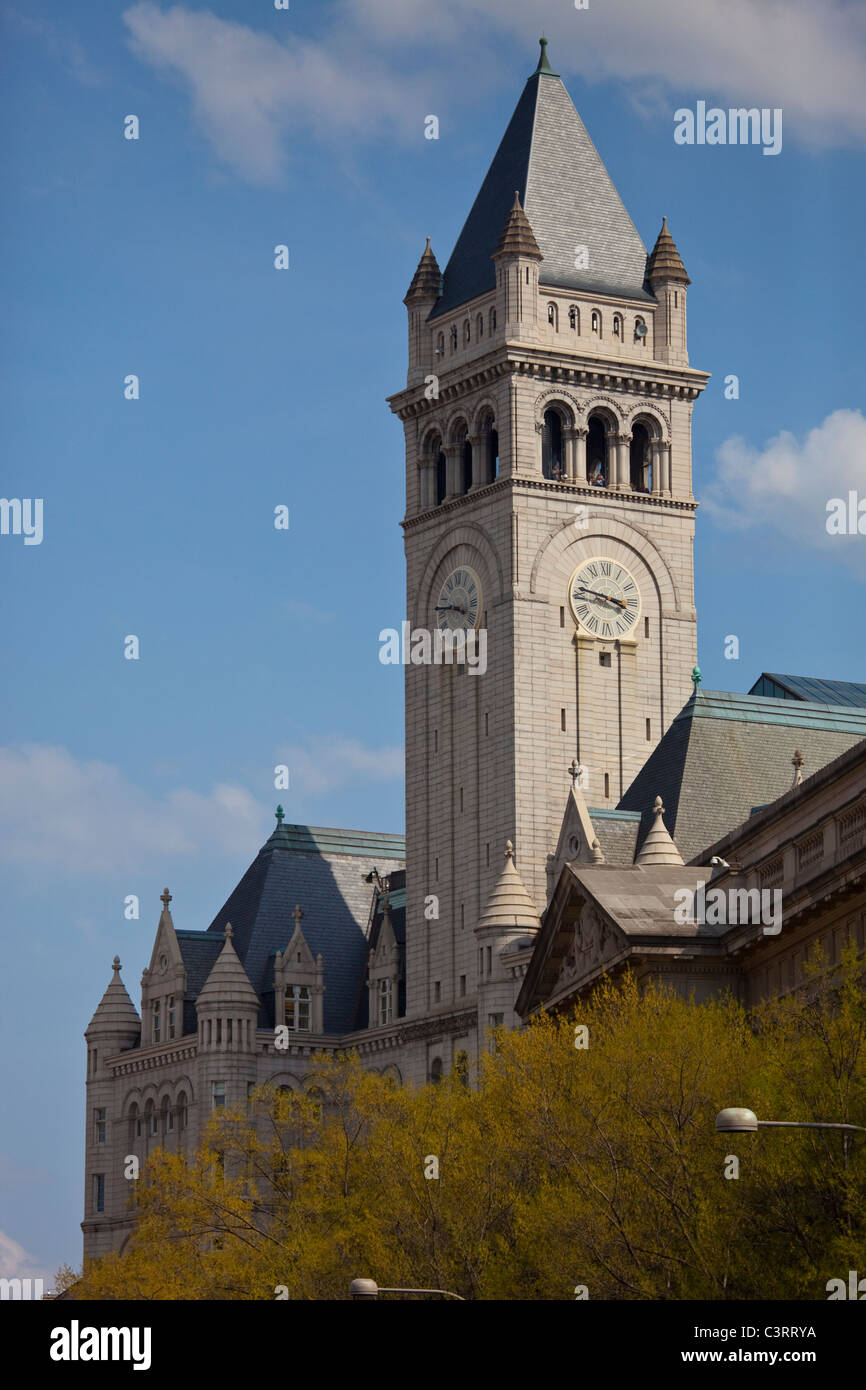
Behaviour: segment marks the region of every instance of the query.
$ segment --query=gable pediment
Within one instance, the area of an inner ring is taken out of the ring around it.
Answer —
[[[548,902],[550,900],[563,868],[569,864],[577,866],[605,862],[580,786],[573,785],[569,792],[555,852],[548,859]]]

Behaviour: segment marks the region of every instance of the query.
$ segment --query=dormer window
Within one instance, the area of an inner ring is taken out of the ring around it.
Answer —
[[[294,985],[287,985],[285,991],[284,1023],[291,1031],[311,1031],[311,993],[308,986]]]

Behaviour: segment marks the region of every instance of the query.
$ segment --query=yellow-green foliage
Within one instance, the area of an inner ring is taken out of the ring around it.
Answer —
[[[839,971],[815,961],[810,989],[747,1016],[734,1001],[697,1006],[654,987],[641,995],[633,980],[604,985],[573,1017],[543,1018],[520,1033],[500,1033],[468,1087],[456,1074],[437,1086],[404,1089],[362,1069],[356,1057],[327,1058],[317,1065],[312,1097],[260,1088],[247,1110],[215,1114],[204,1147],[189,1159],[157,1151],[137,1186],[138,1224],[124,1254],[90,1263],[74,1290],[78,1297],[154,1299],[273,1299],[282,1285],[291,1299],[345,1298],[353,1276],[373,1276],[381,1286],[451,1289],[470,1299],[572,1299],[581,1284],[591,1299],[825,1299],[827,1280],[866,1267],[866,1142],[830,1132],[761,1130],[757,1135],[715,1135],[714,1115],[725,1106],[746,1105],[763,1118],[866,1122],[866,991],[853,950]],[[729,1155],[739,1158],[739,1179],[725,1178]],[[588,1047],[574,1047],[578,1025],[588,1028]]]

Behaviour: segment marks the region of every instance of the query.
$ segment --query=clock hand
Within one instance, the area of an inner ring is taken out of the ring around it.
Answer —
[[[625,600],[619,599],[610,595],[604,594],[599,591],[591,590],[582,585],[579,591],[583,594],[588,594],[612,603],[617,605],[624,609],[628,607]]]

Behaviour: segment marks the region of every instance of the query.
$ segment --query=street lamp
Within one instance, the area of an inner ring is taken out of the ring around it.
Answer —
[[[762,1127],[789,1127],[836,1130],[846,1132],[866,1132],[866,1127],[850,1124],[833,1122],[760,1121],[753,1111],[745,1108],[733,1107],[722,1110],[716,1117],[715,1128],[718,1133],[742,1133],[755,1132]]]
[[[380,1293],[388,1293],[437,1294],[462,1301],[466,1301],[462,1296],[450,1291],[439,1289],[380,1288],[373,1279],[360,1277],[352,1280],[349,1286],[350,1297],[357,1300],[377,1299]]]

